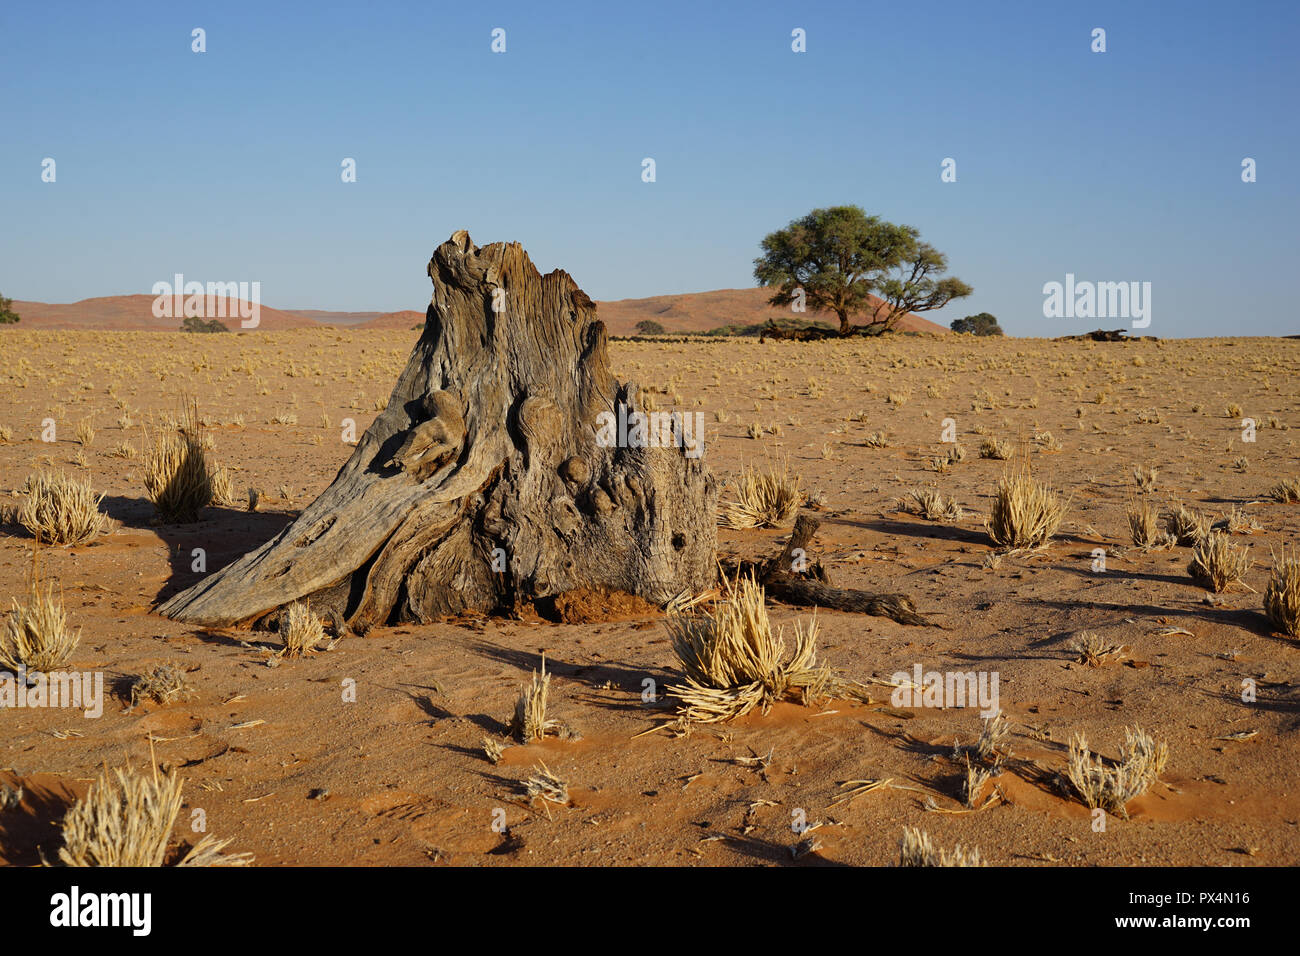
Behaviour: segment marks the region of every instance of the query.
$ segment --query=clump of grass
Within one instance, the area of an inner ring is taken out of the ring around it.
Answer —
[[[280,629],[285,645],[280,654],[292,658],[306,656],[321,650],[331,650],[337,642],[332,640],[326,635],[322,620],[312,612],[308,603],[298,601],[290,604],[285,608],[280,621]]]
[[[147,493],[162,520],[169,523],[188,523],[197,520],[199,511],[213,501],[212,468],[195,403],[187,407],[185,417],[177,433],[160,432],[146,453],[144,482]]]
[[[745,469],[733,485],[734,499],[723,506],[721,522],[724,527],[739,529],[786,526],[792,522],[800,502],[800,476],[791,476],[789,469],[783,466],[779,471],[775,469],[764,472]]]
[[[66,815],[62,827],[63,845],[57,853],[61,862],[73,867],[161,867],[166,862],[171,831],[182,804],[182,782],[173,775],[150,777],[136,774],[129,768],[115,770],[111,777],[106,767],[84,798],[76,802]],[[207,834],[175,865],[182,866],[242,866],[251,863],[251,854],[226,855],[222,851],[231,842]]]
[[[1300,478],[1286,478],[1269,490],[1268,495],[1278,502],[1285,503],[1295,503],[1300,502]]]
[[[1060,499],[1050,486],[1034,479],[1027,463],[1018,475],[1005,475],[999,482],[987,527],[993,542],[999,546],[1013,549],[1036,548],[1046,544],[1057,530],[1068,509],[1069,499]]]
[[[1165,515],[1166,530],[1180,546],[1197,546],[1209,535],[1211,528],[1211,519],[1186,508],[1181,503]]]
[[[505,747],[500,741],[489,737],[484,737],[482,741],[482,746],[486,759],[494,765],[499,762],[504,753]]]
[[[226,468],[222,466],[215,469],[211,475],[212,503],[228,507],[236,502],[232,481]]]
[[[978,759],[999,764],[1008,754],[1007,741],[1010,735],[1009,722],[1003,713],[1000,711],[991,718],[985,718],[981,734],[974,748],[974,753]]]
[[[1233,543],[1229,535],[1215,531],[1194,548],[1188,567],[1188,572],[1193,579],[1218,594],[1234,583],[1241,581],[1251,566],[1248,546],[1244,547]]]
[[[1300,557],[1288,557],[1284,551],[1280,559],[1275,556],[1270,578],[1264,596],[1264,609],[1269,622],[1279,631],[1291,637],[1300,637]]]
[[[22,787],[13,788],[7,784],[0,784],[0,811],[7,810],[19,806],[23,800],[24,790]]]
[[[1089,751],[1086,737],[1078,732],[1070,739],[1067,779],[1087,807],[1103,809],[1110,813],[1127,818],[1127,803],[1146,792],[1166,766],[1168,755],[1167,744],[1157,742],[1139,728],[1125,728],[1125,743],[1121,746],[1119,762],[1109,765]]]
[[[685,674],[685,684],[667,688],[683,704],[678,712],[681,724],[723,721],[738,717],[757,707],[765,712],[773,702],[796,694],[805,703],[828,696],[855,696],[850,685],[816,662],[817,625],[814,618],[806,630],[801,623],[795,626],[793,651],[788,652],[782,631],[774,633],[766,610],[764,589],[751,578],[740,578],[733,584],[730,596],[714,604],[711,614],[672,614],[665,621],[674,651]]]
[[[930,520],[950,522],[959,521],[964,516],[964,512],[954,499],[945,499],[935,488],[911,489],[906,499],[899,499],[899,508],[911,514],[916,514]]]
[[[965,447],[959,444],[955,444],[947,451],[947,458],[950,463],[960,463],[966,460],[967,456],[967,451]]]
[[[1069,647],[1078,655],[1077,661],[1089,667],[1099,667],[1108,662],[1122,659],[1127,648],[1125,645],[1111,643],[1088,631],[1082,631],[1071,640]]]
[[[985,787],[994,774],[992,770],[978,764],[972,764],[968,755],[965,760],[966,774],[963,784],[963,802],[968,809],[976,809],[978,801],[983,792]]]
[[[1009,442],[994,438],[987,438],[981,444],[979,452],[980,457],[984,459],[1005,460],[1011,457],[1013,450]]]
[[[1246,512],[1234,505],[1223,519],[1213,526],[1216,530],[1221,528],[1231,534],[1253,534],[1264,529]]]
[[[1132,540],[1135,545],[1144,549],[1150,549],[1161,543],[1165,539],[1159,529],[1159,512],[1149,501],[1141,500],[1130,504],[1126,512]]]
[[[534,670],[530,683],[521,689],[515,705],[514,713],[508,724],[508,732],[515,735],[524,743],[543,739],[548,733],[561,734],[564,728],[562,722],[547,717],[550,676],[545,669],[545,660],[543,656],[540,673]]]
[[[1133,467],[1133,476],[1140,492],[1145,493],[1149,493],[1155,491],[1159,468],[1155,466],[1144,467],[1139,465]]]
[[[534,766],[530,775],[524,782],[524,791],[531,805],[538,800],[563,806],[568,804],[569,798],[567,781],[550,771],[543,762]]]
[[[748,427],[746,433],[750,439],[757,439],[761,438],[764,432],[762,426],[757,423],[751,423]]]
[[[166,705],[179,701],[189,701],[194,697],[195,689],[188,679],[188,672],[177,663],[161,663],[148,669],[133,679],[130,689],[131,707],[136,706],[141,700],[153,700],[159,704]]]
[[[889,442],[885,431],[876,431],[866,437],[865,444],[870,447],[879,448],[889,447]]]
[[[92,420],[88,418],[81,421],[78,425],[76,431],[76,437],[79,443],[84,447],[88,447],[93,443],[96,433]]]
[[[986,865],[977,848],[966,849],[958,843],[951,852],[934,847],[930,837],[923,829],[911,827],[904,827],[900,847],[899,867],[978,867]]]
[[[0,631],[0,664],[13,673],[23,666],[29,672],[47,673],[58,669],[67,663],[80,640],[80,629],[69,628],[61,597],[56,597],[52,581],[42,590],[34,552],[28,601],[24,605],[13,599],[13,608]]]
[[[96,496],[88,481],[80,481],[63,473],[54,474],[42,471],[29,476],[23,489],[24,497],[17,511],[17,521],[40,540],[60,545],[80,544],[93,539],[104,530],[108,517],[98,510],[104,494]]]

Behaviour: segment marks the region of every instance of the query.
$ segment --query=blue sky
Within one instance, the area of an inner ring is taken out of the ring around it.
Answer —
[[[477,243],[520,240],[543,272],[561,266],[596,300],[753,286],[752,263],[763,235],[816,207],[846,203],[918,228],[976,293],[930,317],[942,322],[989,310],[1012,335],[1054,335],[1126,322],[1043,318],[1043,283],[1065,279],[1152,283],[1152,335],[1300,333],[1289,285],[1297,252],[1300,5],[1293,3],[651,3],[143,3],[124,1],[0,6],[5,68],[0,73],[0,291],[13,298],[68,302],[91,296],[140,293],[177,272],[202,281],[259,280],[267,306],[356,310],[422,309],[429,299],[428,255],[456,229],[467,228]],[[340,182],[343,158],[356,158],[357,183]],[[206,29],[207,53],[191,53],[192,28]],[[1242,158],[1256,159],[1258,182],[1241,182]],[[791,52],[791,29],[807,31],[807,53]],[[1107,52],[1091,53],[1091,30],[1105,28]],[[956,159],[957,182],[940,182],[941,161]],[[642,158],[655,158],[657,182],[641,182]],[[43,158],[56,159],[57,182],[41,182]],[[506,53],[490,51],[494,27],[506,29]]]

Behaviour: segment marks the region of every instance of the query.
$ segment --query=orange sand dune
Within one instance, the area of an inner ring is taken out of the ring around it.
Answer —
[[[19,328],[132,330],[137,329],[165,330],[180,328],[182,318],[156,317],[153,313],[154,296],[141,294],[88,298],[75,303],[57,304],[15,300],[12,307],[20,317]],[[316,326],[320,324],[310,318],[262,305],[260,309],[258,330],[276,330]],[[204,316],[217,318],[233,331],[240,331],[240,300],[206,296]],[[173,303],[172,314],[176,317],[184,303],[183,299]],[[245,304],[245,315],[250,310]]]
[[[646,319],[658,322],[669,332],[698,332],[728,325],[748,325],[765,322],[771,318],[790,318],[792,314],[788,309],[779,309],[768,305],[771,290],[761,288],[717,290],[697,293],[598,302],[598,315],[612,335],[633,334],[637,323]],[[902,331],[949,333],[947,328],[908,312],[897,326]],[[838,320],[832,315],[814,314],[810,312],[799,316],[838,325]]]

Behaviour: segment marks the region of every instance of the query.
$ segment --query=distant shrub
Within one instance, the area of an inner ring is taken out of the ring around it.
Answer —
[[[191,316],[183,319],[181,331],[186,332],[206,333],[229,332],[228,328],[222,323],[216,319],[204,320],[200,318]]]
[[[661,335],[666,333],[667,331],[661,324],[652,320],[643,320],[636,323],[635,329],[638,334],[645,335]]]

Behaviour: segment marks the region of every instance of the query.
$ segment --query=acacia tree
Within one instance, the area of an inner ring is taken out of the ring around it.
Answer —
[[[11,324],[18,323],[20,319],[19,315],[12,310],[12,300],[0,295],[0,324]]]
[[[904,314],[941,308],[953,299],[971,295],[972,288],[957,278],[940,278],[947,269],[947,258],[932,246],[920,241],[916,228],[891,224],[852,205],[816,209],[762,240],[763,255],[754,261],[754,276],[760,284],[775,289],[769,304],[783,306],[799,302],[815,311],[830,312],[839,318],[839,336],[890,331]],[[855,327],[850,320],[856,316],[869,316],[868,325]]]
[[[951,324],[952,331],[959,333],[968,333],[979,336],[1000,336],[1004,334],[995,316],[986,312],[954,320]]]

